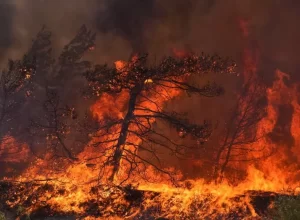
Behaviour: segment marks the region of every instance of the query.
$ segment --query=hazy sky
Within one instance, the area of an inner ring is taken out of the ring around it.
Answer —
[[[158,56],[169,53],[172,47],[189,48],[196,52],[201,51],[220,54],[226,56],[231,56],[239,62],[242,51],[245,46],[237,22],[238,16],[249,20],[251,41],[259,46],[261,57],[260,68],[264,75],[273,75],[274,68],[280,68],[296,76],[298,68],[300,45],[298,41],[300,33],[297,23],[300,17],[300,2],[295,0],[177,0],[76,0],[0,0],[0,58],[17,57],[24,52],[37,32],[44,24],[53,31],[55,49],[61,48],[74,34],[81,24],[86,24],[98,33],[97,38],[97,50],[94,58],[99,62],[110,61],[121,58],[126,59],[133,50],[147,51]]]

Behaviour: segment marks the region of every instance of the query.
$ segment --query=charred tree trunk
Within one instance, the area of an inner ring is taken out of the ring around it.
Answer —
[[[131,120],[133,117],[137,99],[138,96],[142,90],[143,85],[137,84],[130,92],[130,97],[128,103],[128,109],[125,117],[122,123],[119,137],[118,138],[114,153],[112,157],[112,163],[113,167],[111,176],[110,176],[108,180],[112,182],[115,178],[115,177],[119,170],[122,157],[124,149],[124,145],[126,144],[126,140],[128,135],[128,131],[130,124]]]

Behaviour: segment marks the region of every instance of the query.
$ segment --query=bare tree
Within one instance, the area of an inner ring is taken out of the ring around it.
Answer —
[[[77,114],[74,107],[62,106],[58,95],[56,91],[53,91],[47,87],[46,91],[46,95],[47,99],[44,101],[43,106],[44,113],[41,117],[37,117],[31,120],[31,124],[30,129],[31,134],[36,137],[40,136],[42,140],[47,140],[41,142],[46,145],[47,153],[51,153],[52,157],[66,157],[76,161],[75,155],[74,157],[72,150],[67,145],[65,140],[71,131],[71,124],[67,123],[69,118],[75,119],[77,118]]]
[[[147,166],[151,166],[163,173],[168,174],[170,173],[160,166],[160,159],[153,147],[153,145],[170,150],[175,155],[183,155],[184,148],[193,148],[196,146],[185,146],[175,142],[161,131],[156,130],[153,124],[154,120],[160,120],[169,124],[178,130],[182,136],[189,135],[194,137],[204,142],[210,137],[211,131],[211,124],[206,122],[201,125],[196,124],[186,119],[185,115],[174,112],[165,112],[162,103],[157,100],[168,100],[172,97],[171,93],[175,91],[198,94],[202,96],[213,97],[221,94],[223,90],[219,86],[210,83],[201,86],[194,83],[190,83],[186,80],[189,75],[194,74],[204,74],[210,72],[225,73],[230,73],[234,72],[235,64],[227,59],[222,59],[217,56],[209,56],[201,54],[201,56],[191,55],[181,58],[165,57],[158,65],[152,66],[148,64],[148,55],[140,55],[133,58],[125,65],[121,68],[111,67],[107,65],[97,65],[86,73],[86,78],[89,82],[89,86],[85,92],[86,95],[100,96],[106,94],[117,95],[121,93],[129,94],[126,100],[126,111],[123,118],[108,116],[101,121],[95,133],[98,140],[94,145],[103,149],[102,154],[106,158],[103,163],[103,167],[112,166],[112,170],[108,180],[113,181],[117,175],[121,165],[122,160],[127,167],[125,181],[134,172],[144,173]],[[158,163],[154,163],[142,157],[138,152],[141,149],[152,155]]]
[[[266,111],[266,88],[257,77],[251,76],[243,86],[241,92],[238,97],[238,99],[226,126],[225,135],[221,143],[222,143],[218,149],[216,155],[213,177],[218,182],[222,181],[225,172],[230,162],[245,161],[251,161],[259,159],[260,156],[254,157],[255,153],[262,155],[263,149],[261,148],[254,147],[254,145],[258,140],[264,136],[263,134],[257,135],[257,124],[265,117]]]

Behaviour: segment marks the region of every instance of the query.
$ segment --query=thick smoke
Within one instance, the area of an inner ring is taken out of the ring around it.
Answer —
[[[2,0],[0,3],[0,25],[1,29],[0,38],[0,60],[2,59],[5,54],[6,50],[10,47],[13,41],[13,35],[12,31],[13,27],[13,23],[14,9],[12,5],[8,3],[11,1],[7,0]]]
[[[167,42],[170,43],[183,42],[188,34],[190,33],[190,22],[194,13],[196,13],[200,16],[209,12],[209,9],[213,7],[214,1],[183,0],[171,1],[145,0],[147,1],[130,0],[128,1],[112,0],[114,1],[107,1],[106,6],[102,12],[97,15],[96,20],[99,31],[103,33],[111,32],[122,37],[128,41],[134,52],[142,52],[150,50],[155,38],[160,38],[161,43]],[[197,6],[199,10],[195,11]]]
[[[297,29],[297,21],[299,17],[299,2],[291,0],[279,0],[275,1],[269,0],[232,0],[228,1],[214,0],[149,0],[143,1],[131,0],[127,1],[117,0],[109,0],[101,1],[91,0],[87,1],[81,0],[74,4],[67,0],[58,1],[44,0],[1,0],[1,27],[1,53],[5,52],[4,48],[11,47],[4,57],[20,56],[30,44],[33,37],[44,24],[53,32],[55,40],[55,46],[57,50],[70,40],[80,26],[84,23],[98,32],[96,57],[92,57],[95,61],[102,62],[126,57],[133,51],[146,51],[156,55],[166,55],[173,47],[188,48],[196,52],[204,51],[232,57],[239,61],[244,46],[238,26],[237,19],[244,18],[249,21],[251,37],[259,45],[261,56],[260,68],[266,78],[271,78],[274,68],[279,68],[296,76],[298,59],[297,53],[299,44],[297,43],[300,33]]]
[[[100,32],[105,33],[110,32],[120,36],[130,43],[133,50],[142,51],[146,49],[145,32],[145,28],[149,27],[152,23],[154,19],[158,18],[159,14],[155,10],[154,5],[155,1],[151,0],[142,1],[136,0],[123,1],[113,0],[112,1],[108,0],[105,5],[106,5],[103,11],[99,11],[98,15],[96,17],[96,23],[98,28]]]
[[[12,45],[6,55],[6,58],[19,58],[27,50],[36,34],[42,27],[44,25],[53,32],[53,38],[54,48],[57,52],[62,46],[68,43],[82,24],[90,24],[93,22],[94,8],[95,1],[90,0],[88,5],[86,1],[76,1],[76,4],[72,4],[71,2],[66,0],[57,2],[58,1],[44,0],[10,0],[9,5],[14,12],[9,19],[13,22],[10,23],[11,37]],[[0,30],[3,30],[2,25]]]

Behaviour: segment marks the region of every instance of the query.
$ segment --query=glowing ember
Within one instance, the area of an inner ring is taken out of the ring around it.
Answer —
[[[145,82],[145,84],[153,83],[153,80],[151,79],[146,79]]]

